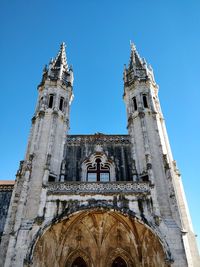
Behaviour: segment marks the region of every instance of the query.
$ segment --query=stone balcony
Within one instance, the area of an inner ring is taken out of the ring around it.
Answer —
[[[49,182],[47,185],[47,195],[62,194],[107,194],[118,194],[123,193],[121,194],[142,195],[149,195],[150,193],[150,186],[149,182],[134,182],[128,181],[106,182],[77,182],[74,181],[70,182]]]

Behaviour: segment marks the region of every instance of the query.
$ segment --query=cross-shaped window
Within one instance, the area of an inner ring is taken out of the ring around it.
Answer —
[[[103,164],[102,163],[100,158],[98,158],[95,160],[95,164],[90,164],[87,168],[87,180],[90,182],[100,181],[103,182],[108,182],[110,179],[110,169],[107,163]]]

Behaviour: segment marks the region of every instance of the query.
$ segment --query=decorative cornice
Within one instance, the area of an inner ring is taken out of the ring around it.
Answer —
[[[15,184],[0,184],[0,191],[13,191],[14,185]]]

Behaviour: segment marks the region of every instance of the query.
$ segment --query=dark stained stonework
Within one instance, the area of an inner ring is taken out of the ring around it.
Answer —
[[[7,215],[10,201],[14,184],[11,182],[12,183],[1,182],[0,185],[0,244],[1,242],[1,238],[3,233],[4,227],[6,220]]]
[[[106,135],[98,133],[94,135],[68,135],[67,138],[65,148],[65,159],[66,163],[65,170],[65,181],[81,181],[82,163],[94,153],[96,152],[96,146],[98,145],[102,148],[102,152],[107,155],[108,159],[112,160],[115,166],[116,180],[119,181],[132,181],[131,172],[132,168],[131,151],[131,146],[128,135]]]

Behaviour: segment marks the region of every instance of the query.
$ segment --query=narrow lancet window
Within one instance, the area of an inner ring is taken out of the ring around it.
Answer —
[[[59,110],[63,111],[64,98],[62,97],[61,96],[59,106]]]
[[[52,108],[53,106],[53,102],[54,96],[51,94],[49,97],[49,108]]]
[[[133,101],[134,111],[138,110],[137,109],[137,104],[136,97],[133,97],[132,99]]]
[[[148,108],[147,95],[143,95],[143,102],[144,108]]]
[[[41,108],[43,103],[43,97],[41,97],[39,103],[39,108]]]

